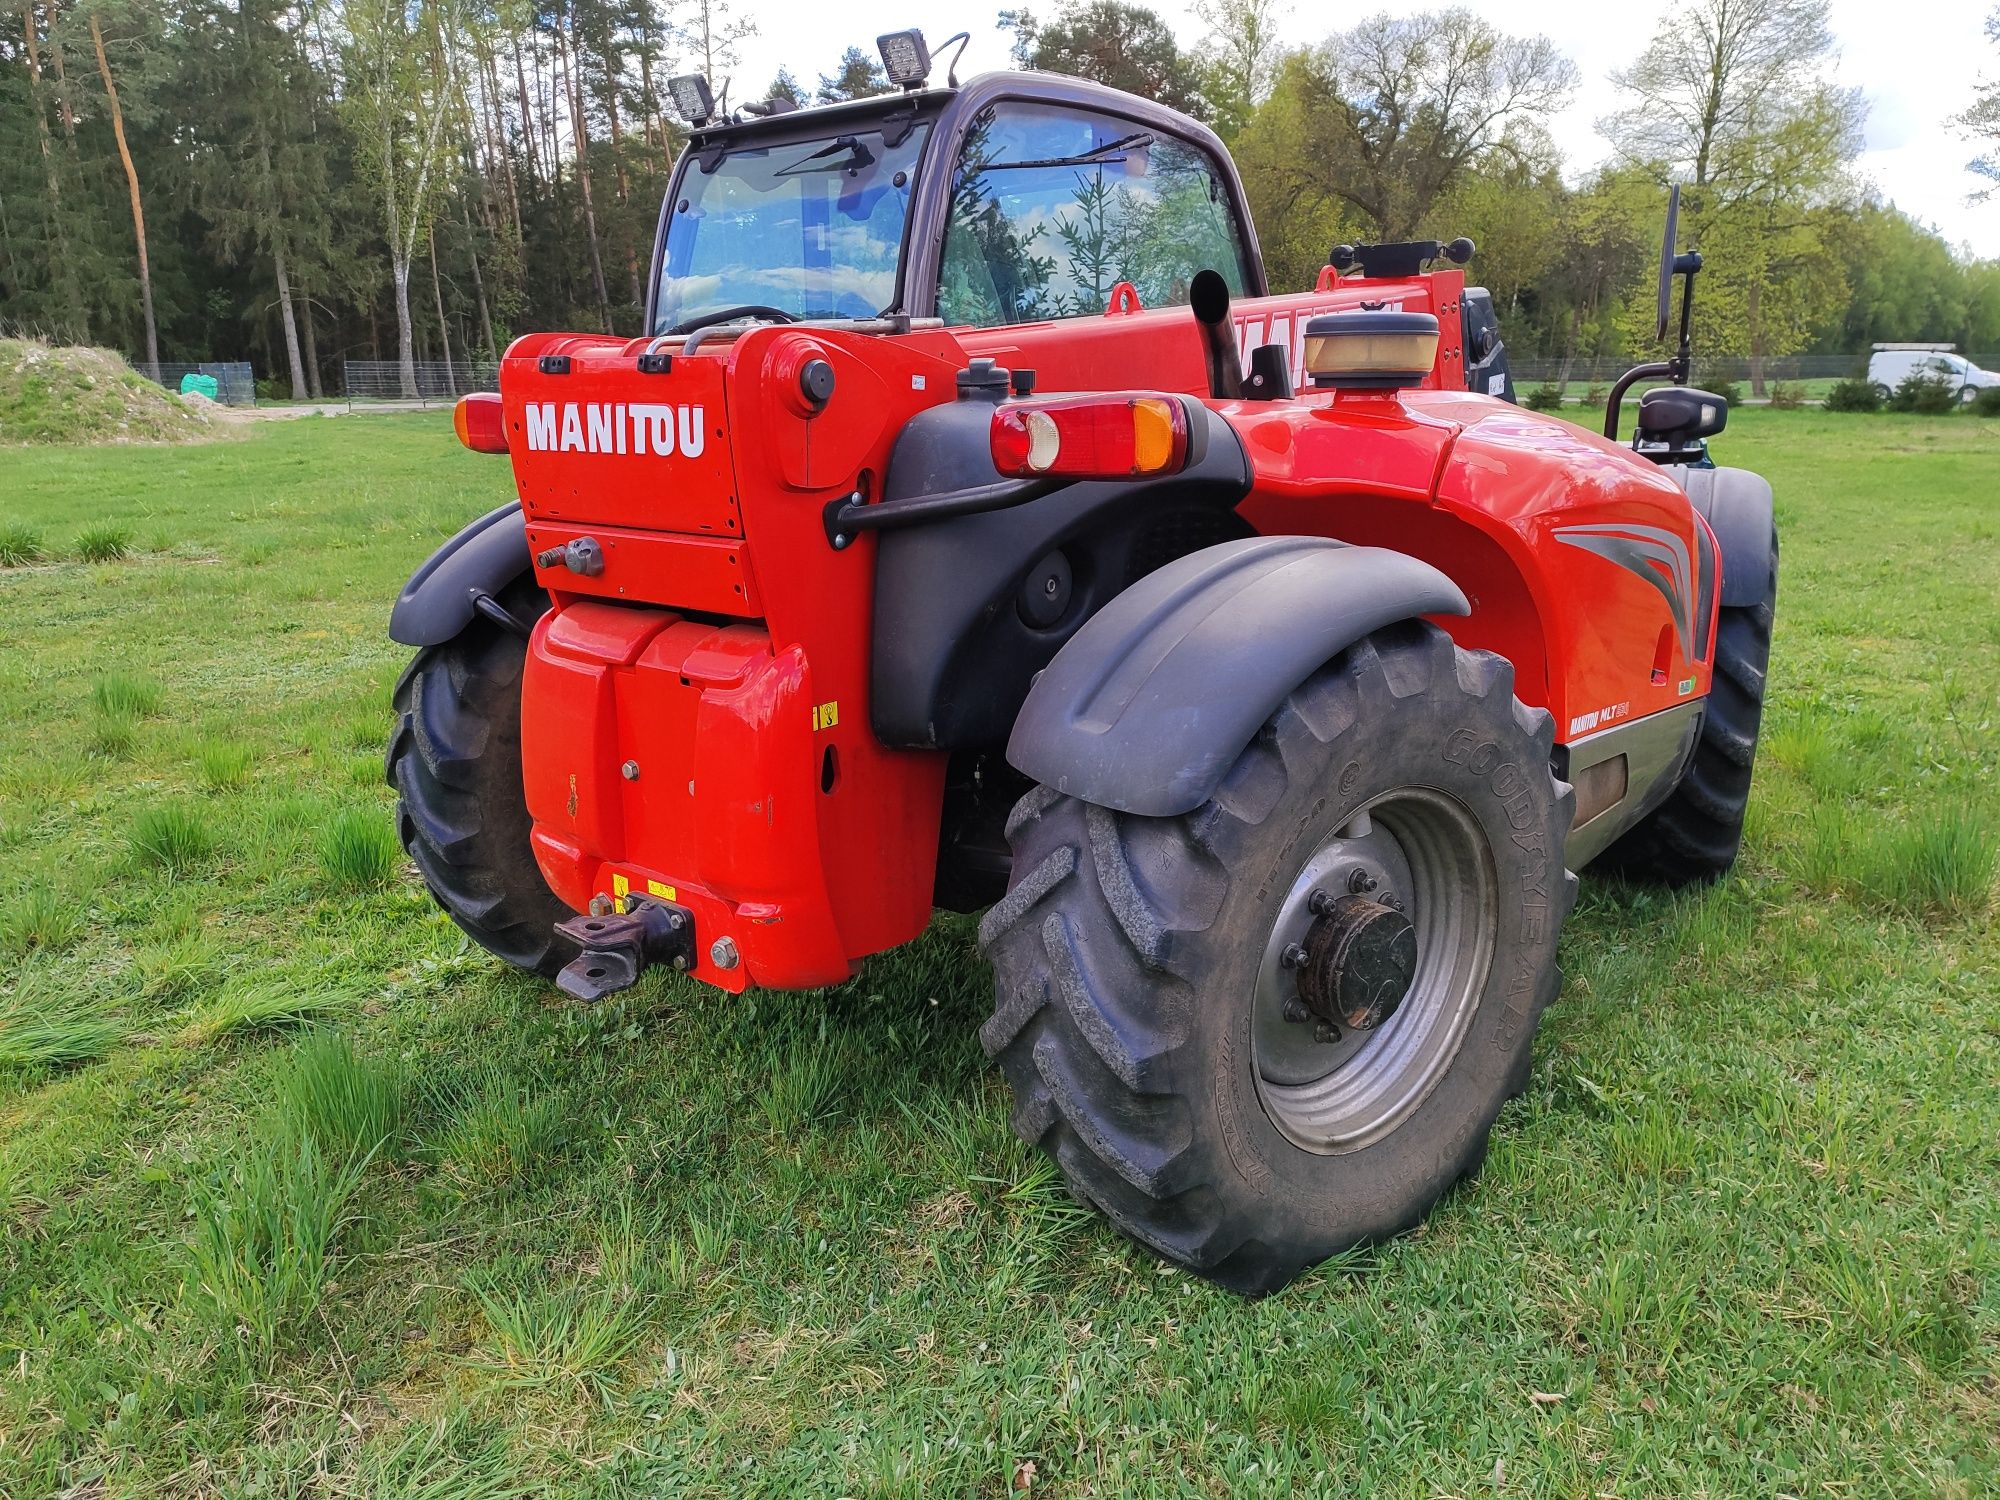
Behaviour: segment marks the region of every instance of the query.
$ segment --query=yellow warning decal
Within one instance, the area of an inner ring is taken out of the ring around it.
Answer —
[[[837,700],[818,705],[813,708],[813,727],[815,731],[829,729],[838,725],[839,707]]]
[[[611,881],[614,903],[618,910],[622,912],[624,908],[623,902],[630,891],[630,881],[625,875],[614,872],[611,877]]]
[[[650,895],[669,901],[677,901],[677,892],[674,886],[655,880],[648,879],[647,890]]]

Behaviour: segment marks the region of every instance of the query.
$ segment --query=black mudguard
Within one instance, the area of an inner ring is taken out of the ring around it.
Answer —
[[[1123,592],[1085,624],[1037,679],[1013,727],[1007,759],[1026,775],[1069,796],[1140,816],[1177,816],[1201,805],[1286,694],[1324,663],[1376,629],[1415,616],[1470,613],[1465,594],[1438,569],[1406,554],[1312,537],[1276,536],[1226,542],[1179,558]]]
[[[1705,517],[1716,538],[1721,557],[1721,604],[1725,607],[1752,607],[1765,599],[1772,588],[1772,559],[1773,493],[1770,484],[1760,475],[1743,469],[1673,466],[1666,471],[1684,487],[1694,508]]]
[[[395,602],[388,629],[392,640],[419,648],[441,644],[458,636],[473,619],[477,595],[499,596],[510,583],[530,570],[531,562],[521,506],[518,501],[501,507],[472,522],[439,548],[412,576]]]

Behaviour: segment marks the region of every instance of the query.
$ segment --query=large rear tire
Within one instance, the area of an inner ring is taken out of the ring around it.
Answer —
[[[550,977],[566,962],[552,926],[575,914],[550,891],[531,852],[521,764],[521,692],[526,643],[517,635],[478,614],[457,638],[420,651],[396,684],[393,699],[397,720],[386,757],[387,780],[397,791],[398,835],[441,908],[480,945],[512,965]],[[546,595],[525,578],[507,591],[500,601],[519,620],[534,620],[549,607]]]
[[[1478,1168],[1501,1104],[1526,1084],[1534,1025],[1559,986],[1555,941],[1576,887],[1561,861],[1574,795],[1549,773],[1553,722],[1512,697],[1512,668],[1498,656],[1460,651],[1436,628],[1411,622],[1379,632],[1345,652],[1290,694],[1203,807],[1176,819],[1131,816],[1038,787],[1019,803],[1008,826],[1014,861],[1009,893],[983,920],[980,939],[996,970],[997,1007],[980,1036],[1014,1087],[1016,1133],[1053,1154],[1074,1191],[1135,1241],[1217,1283],[1248,1295],[1272,1292],[1329,1255],[1411,1229],[1452,1185]],[[1402,1004],[1373,1027],[1300,1020],[1294,943],[1309,940],[1327,908],[1323,887],[1389,901],[1414,931]]]
[[[1719,608],[1713,680],[1693,758],[1679,783],[1665,801],[1609,846],[1593,865],[1635,882],[1680,886],[1717,881],[1734,866],[1740,849],[1765,698],[1777,590],[1778,540],[1775,528],[1771,531],[1769,585],[1755,605]]]

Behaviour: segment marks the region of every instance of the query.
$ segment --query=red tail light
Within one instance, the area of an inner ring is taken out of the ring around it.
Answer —
[[[454,424],[457,435],[462,444],[473,451],[487,453],[505,453],[509,451],[501,397],[496,393],[480,393],[467,394],[457,402],[454,411]]]
[[[1115,396],[1084,395],[1007,403],[996,410],[989,430],[993,464],[1004,476],[1023,477],[1121,478],[1176,473],[1186,466],[1188,455],[1188,415],[1181,400],[1167,395]]]

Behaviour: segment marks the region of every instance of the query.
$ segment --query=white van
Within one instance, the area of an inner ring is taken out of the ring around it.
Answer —
[[[1878,343],[1873,346],[1867,376],[1885,400],[1912,371],[1943,377],[1953,389],[1955,398],[1961,404],[1971,403],[1980,389],[2000,386],[2000,375],[1979,368],[1946,344]]]

